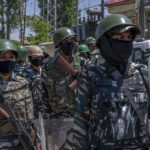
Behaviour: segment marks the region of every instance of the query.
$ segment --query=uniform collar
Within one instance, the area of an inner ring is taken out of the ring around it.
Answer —
[[[117,68],[113,66],[108,62],[105,60],[104,63],[105,68],[106,66],[105,70],[105,74],[106,72],[107,76],[113,80],[117,81],[118,85],[122,85],[124,76],[123,76]]]
[[[7,83],[5,82],[14,81],[18,81],[18,80],[16,75],[13,71],[10,76],[10,79],[8,80],[4,80],[4,79],[0,77],[0,83],[1,85]]]

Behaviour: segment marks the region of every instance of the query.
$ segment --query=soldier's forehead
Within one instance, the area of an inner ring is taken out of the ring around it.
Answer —
[[[15,52],[14,52],[10,50],[11,51],[5,51],[0,53],[1,56],[6,55],[15,55]]]
[[[75,37],[71,37],[69,38],[68,38],[62,41],[63,42],[71,41],[75,40]]]

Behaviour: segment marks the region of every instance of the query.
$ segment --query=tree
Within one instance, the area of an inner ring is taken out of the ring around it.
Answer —
[[[31,36],[27,37],[27,39],[28,41],[33,43],[38,44],[42,42],[48,41],[52,41],[52,37],[51,36],[47,36],[47,31],[49,31],[52,27],[53,26],[49,25],[45,19],[43,20],[41,16],[35,15],[33,17],[29,18],[27,18],[28,26],[30,26],[32,33],[33,31],[35,35],[31,34],[29,35]]]
[[[19,14],[20,2],[19,0],[0,0],[0,23],[1,29],[0,33],[1,33],[0,37],[3,38],[11,39],[10,38],[10,34],[14,29],[18,27],[18,23],[19,19],[18,18]],[[5,17],[5,21],[4,19]]]
[[[0,36],[1,38],[5,38],[5,27],[4,23],[5,25],[4,18],[4,0],[1,0],[0,3],[1,8],[0,8],[1,22],[1,27]]]
[[[76,0],[57,0],[57,26],[60,27],[65,26],[69,27],[75,24],[76,12]],[[43,0],[38,0],[38,5],[40,9],[41,7],[41,11],[40,15],[46,19],[47,17],[47,0]],[[53,4],[53,0],[49,0],[52,2]],[[43,1],[44,1],[44,7],[43,5]]]

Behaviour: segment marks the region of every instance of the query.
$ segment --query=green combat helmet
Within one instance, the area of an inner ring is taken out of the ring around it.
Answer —
[[[90,45],[95,46],[96,44],[96,39],[93,37],[88,37],[85,42],[86,45]]]
[[[43,52],[41,48],[38,46],[32,46],[28,47],[28,56],[35,57],[41,56],[42,57],[43,56]]]
[[[55,33],[53,38],[54,40],[54,44],[56,48],[58,45],[59,45],[61,41],[66,39],[72,37],[76,36],[75,32],[71,29],[67,27],[62,27],[58,29]]]
[[[43,53],[50,55],[49,54],[47,48],[44,46],[38,46],[42,49]]]
[[[133,37],[134,39],[137,33],[138,35],[140,32],[139,30],[132,22],[129,18],[123,15],[119,14],[114,14],[112,15],[111,15],[103,19],[99,24],[96,30],[96,35],[95,33],[96,39],[96,46],[98,46],[99,48],[98,41],[106,32],[107,32],[112,29],[113,29],[114,32],[118,33],[126,31],[130,29],[131,29]]]
[[[78,49],[78,53],[87,52],[89,53],[90,51],[87,45],[86,44],[82,44],[80,45],[79,45]]]
[[[11,41],[7,39],[0,39],[0,53],[2,53],[8,51],[13,51],[16,55],[18,58],[18,50],[16,45]]]
[[[18,59],[19,63],[21,61],[26,61],[27,57],[27,48],[22,45],[19,45],[18,47],[18,51],[19,55]]]

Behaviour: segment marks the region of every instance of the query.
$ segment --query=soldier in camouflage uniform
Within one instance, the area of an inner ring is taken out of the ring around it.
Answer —
[[[103,58],[103,63],[98,66],[92,67],[87,70],[88,79],[79,79],[80,85],[77,91],[77,96],[75,106],[76,110],[76,118],[75,127],[76,135],[74,135],[74,149],[81,150],[108,150],[145,149],[150,145],[149,126],[149,103],[150,97],[147,76],[147,69],[143,65],[139,65],[132,63],[128,61],[133,49],[133,40],[139,32],[138,28],[132,23],[130,19],[123,15],[115,14],[107,17],[100,22],[97,28],[96,33],[96,44],[99,49]]]
[[[15,71],[17,74],[22,76],[22,72],[25,68],[29,66],[29,63],[27,61],[27,51],[26,47],[22,46],[24,45],[20,45],[16,47],[18,48],[18,53],[19,55],[17,61],[16,68],[15,66]]]
[[[72,138],[73,118],[73,111],[74,93],[70,90],[68,86],[70,85],[71,81],[72,80],[68,74],[61,71],[60,69],[56,68],[52,62],[52,58],[49,58],[46,65],[44,66],[43,73],[44,80],[48,91],[50,103],[52,110],[52,119],[50,120],[49,127],[48,126],[50,133],[51,131],[51,145],[50,145],[52,150],[57,149],[63,150],[72,149]],[[66,27],[63,27],[58,29],[54,35],[54,42],[57,53],[58,51],[72,66],[72,56],[75,45],[75,34],[71,29]]]
[[[82,44],[78,46],[78,56],[77,56],[79,60],[81,70],[80,68],[80,71],[82,71],[91,65],[90,56],[90,51],[87,45],[83,44]]]
[[[92,64],[93,65],[94,65],[98,66],[100,63],[101,58],[100,60],[101,57],[99,49],[96,48],[96,39],[93,37],[88,37],[85,42],[86,46],[87,44],[90,50],[90,56]]]
[[[43,53],[42,49],[38,46],[30,46],[32,47],[28,47],[28,59],[30,63],[30,66],[24,69],[23,72],[23,76],[30,82],[32,91],[33,102],[34,108],[34,112],[35,118],[39,118],[38,117],[39,112],[43,112],[45,117],[49,116],[50,112],[50,107],[48,103],[49,103],[48,95],[43,81],[41,76],[42,74],[42,63]]]
[[[25,78],[18,76],[14,73],[15,66],[18,55],[17,49],[16,45],[12,42],[8,40],[4,39],[0,39],[0,93],[1,95],[0,104],[7,103],[9,103],[17,118],[23,125],[24,128],[28,130],[33,127],[32,126],[32,121],[34,117],[33,114],[33,105],[31,93],[29,89],[29,83]],[[21,133],[19,133],[15,131],[11,123],[5,118],[2,112],[0,114],[0,149],[3,150],[25,150],[17,137],[17,135]],[[37,144],[36,143],[37,148],[35,149],[40,150],[39,140],[38,136],[36,136],[36,140]],[[4,110],[7,112],[9,110]]]
[[[50,56],[46,47],[44,46],[38,46],[42,49],[43,53],[43,57],[42,61],[43,65],[47,62],[48,57],[50,57]]]

